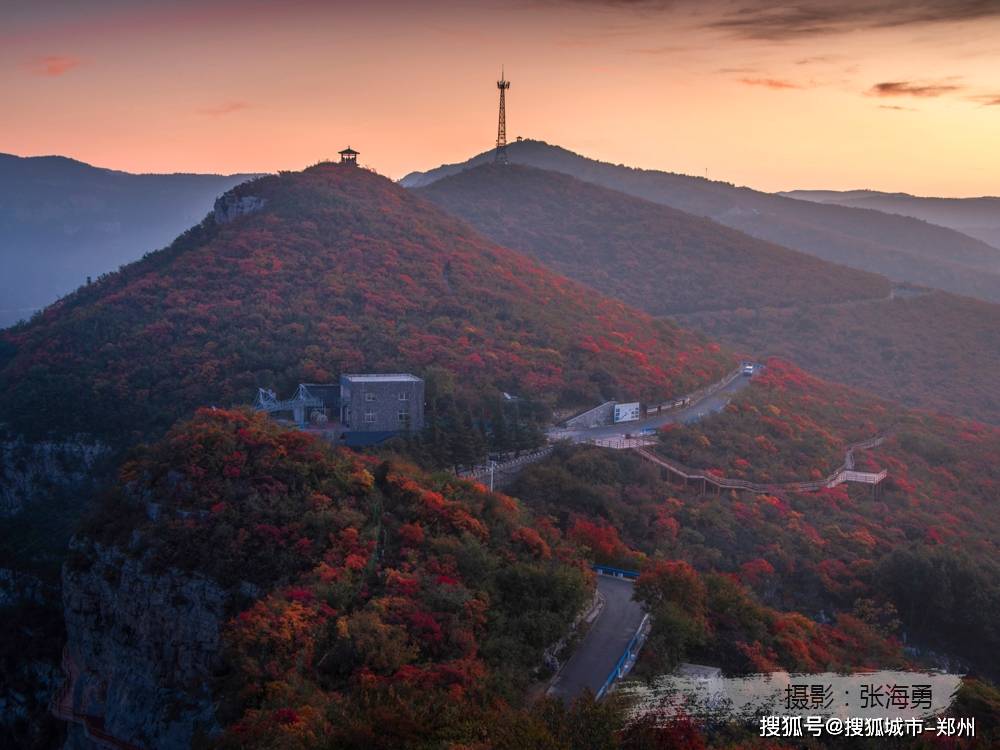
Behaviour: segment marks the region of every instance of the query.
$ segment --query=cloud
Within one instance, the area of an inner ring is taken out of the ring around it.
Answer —
[[[934,98],[961,90],[962,86],[956,84],[938,83],[919,83],[908,81],[877,82],[867,93],[871,96],[889,97],[907,96],[921,98]]]
[[[910,107],[895,105],[887,105],[883,104],[878,106],[882,109],[898,111],[918,111],[914,108]]]
[[[28,63],[28,68],[36,75],[50,77],[55,77],[60,76],[76,68],[80,65],[80,61],[74,57],[63,55],[51,55],[34,59]]]
[[[708,26],[731,32],[735,35],[752,39],[772,41],[861,30],[996,19],[1000,17],[1000,4],[994,0],[842,0],[835,4],[826,0],[800,0],[794,3],[776,4],[767,0],[746,0],[734,9],[721,9],[721,16],[707,22]]]
[[[743,78],[738,81],[744,85],[753,86],[759,86],[777,90],[790,89],[802,89],[803,86],[786,80],[769,78]]]
[[[215,117],[228,115],[249,108],[249,103],[242,101],[230,101],[201,108],[197,112],[198,114]]]
[[[1000,106],[1000,94],[987,94],[983,95],[978,95],[969,97],[970,100],[977,102],[985,106]]]
[[[864,30],[1000,19],[1000,3],[995,0],[837,0],[793,0],[777,3],[772,0],[532,0],[528,4],[589,6],[616,13],[630,11],[645,16],[660,13],[682,13],[696,19],[699,25],[724,31],[746,39],[775,41]]]
[[[799,59],[794,61],[794,65],[801,66],[819,64],[832,63],[843,59],[843,57],[839,55],[817,55]]]

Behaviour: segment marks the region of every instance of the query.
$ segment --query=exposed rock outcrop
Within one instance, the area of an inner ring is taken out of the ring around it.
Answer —
[[[118,747],[140,747],[152,750],[177,750],[190,747],[194,738],[213,734],[217,729],[211,697],[211,675],[218,662],[228,594],[213,581],[176,570],[150,571],[142,560],[119,549],[77,539],[63,573],[63,593],[67,638],[64,668],[68,680],[57,700],[60,715],[72,721],[66,748],[93,748],[94,726],[111,736]]]
[[[38,577],[22,571],[5,567],[0,569],[0,607],[9,607],[24,603],[41,604],[44,600],[46,593],[44,585]]]
[[[25,506],[36,500],[45,498],[53,488],[79,487],[90,482],[99,461],[111,452],[107,445],[82,439],[61,442],[29,442],[17,439],[0,442],[0,517],[9,517],[21,512]]]
[[[239,217],[262,210],[266,203],[265,198],[249,195],[240,196],[231,191],[217,198],[214,204],[214,219],[217,224],[226,224]]]

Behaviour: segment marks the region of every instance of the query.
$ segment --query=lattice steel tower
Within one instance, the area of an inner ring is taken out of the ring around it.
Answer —
[[[495,163],[508,164],[508,159],[506,149],[505,101],[505,91],[510,88],[510,83],[505,80],[502,67],[501,78],[497,83],[497,87],[499,90],[499,107],[498,130],[495,157]]]

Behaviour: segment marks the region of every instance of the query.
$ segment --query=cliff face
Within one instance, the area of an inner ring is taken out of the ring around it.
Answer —
[[[43,441],[34,443],[18,439],[0,442],[0,518],[19,514],[29,503],[45,498],[53,488],[78,487],[89,483],[97,463],[110,452],[108,447],[100,443],[77,440],[62,442]]]
[[[154,572],[145,568],[142,561],[120,550],[85,541],[74,541],[72,557],[63,570],[63,596],[67,636],[64,666],[66,682],[56,701],[60,717],[72,721],[66,748],[89,748],[98,729],[109,735],[116,746],[168,750],[188,748],[197,736],[211,735],[216,729],[210,684],[212,671],[218,661],[227,593],[212,581],[173,570]]]

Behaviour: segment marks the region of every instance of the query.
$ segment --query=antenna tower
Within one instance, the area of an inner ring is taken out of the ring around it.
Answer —
[[[506,148],[505,97],[505,92],[510,86],[510,82],[505,79],[502,67],[501,78],[497,83],[497,87],[499,90],[499,107],[498,130],[495,157],[494,162],[500,164],[507,164],[508,160]]]

